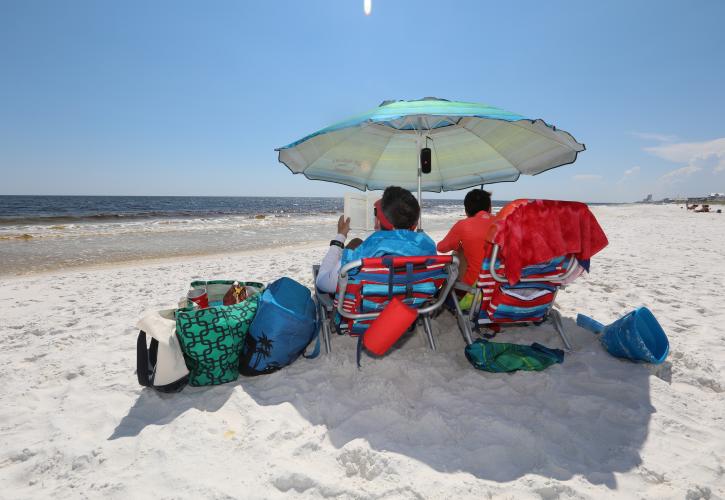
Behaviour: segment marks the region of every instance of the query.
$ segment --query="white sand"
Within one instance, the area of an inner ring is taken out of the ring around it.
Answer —
[[[610,246],[593,260],[592,273],[560,293],[558,303],[577,349],[560,364],[539,373],[489,374],[475,371],[463,357],[463,343],[452,317],[446,313],[434,322],[440,349],[432,354],[420,334],[382,359],[364,358],[362,371],[354,366],[354,339],[335,336],[332,355],[300,361],[278,373],[211,388],[186,388],[181,394],[163,395],[138,387],[135,376],[135,320],[144,309],[170,307],[194,278],[228,277],[267,281],[286,274],[311,286],[310,265],[321,258],[324,248],[278,249],[246,255],[157,262],[5,279],[0,292],[0,498],[279,498],[283,497],[398,498],[725,498],[725,316],[721,289],[725,281],[725,215],[690,213],[673,206],[595,207],[595,212],[610,239]],[[573,324],[577,311],[607,322],[641,304],[651,308],[670,337],[672,355],[657,369],[621,361],[607,355],[592,335]],[[500,338],[560,345],[551,326],[521,328]]]

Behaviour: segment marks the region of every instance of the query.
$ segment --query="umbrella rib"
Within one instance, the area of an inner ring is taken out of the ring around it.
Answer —
[[[440,167],[440,163],[437,151],[437,147],[434,139],[433,141],[432,139],[433,149],[435,153],[436,164],[438,165],[438,169],[440,181],[440,189],[442,190],[445,183],[445,182],[442,169]]]

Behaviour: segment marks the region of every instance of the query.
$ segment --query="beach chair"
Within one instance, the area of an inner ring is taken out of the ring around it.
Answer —
[[[544,200],[516,200],[501,211],[487,238],[487,247],[477,283],[472,287],[458,282],[455,287],[459,290],[474,293],[473,304],[468,312],[458,316],[459,326],[468,339],[483,327],[489,327],[495,332],[503,325],[540,324],[549,319],[569,351],[572,347],[563,327],[560,314],[554,307],[557,294],[561,288],[573,281],[589,267],[589,258],[607,245],[606,237],[585,203]],[[539,259],[543,254],[547,258]]]
[[[436,346],[431,327],[431,317],[442,305],[454,285],[458,275],[458,259],[454,256],[435,256],[410,257],[388,256],[362,259],[348,263],[341,268],[335,296],[316,290],[316,296],[322,336],[326,352],[331,352],[331,338],[333,330],[342,335],[358,336],[366,331],[371,322],[378,317],[390,300],[396,296],[406,304],[417,309],[419,321],[423,326],[430,348],[435,351]],[[316,281],[319,266],[313,266],[313,274]]]

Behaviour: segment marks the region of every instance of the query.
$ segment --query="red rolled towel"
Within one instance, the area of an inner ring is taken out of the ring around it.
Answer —
[[[394,297],[388,304],[383,311],[370,325],[363,337],[363,345],[367,350],[376,355],[380,356],[386,353],[390,348],[407,330],[417,318],[417,310],[403,303],[398,297]]]

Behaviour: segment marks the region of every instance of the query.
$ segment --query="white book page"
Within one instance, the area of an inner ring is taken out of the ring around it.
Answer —
[[[350,225],[351,229],[362,230],[367,230],[367,196],[363,193],[345,193],[344,200],[344,218],[350,218]]]
[[[370,231],[374,230],[375,223],[374,214],[374,204],[380,197],[371,193],[346,193],[344,197],[344,218],[350,218],[350,229]]]

